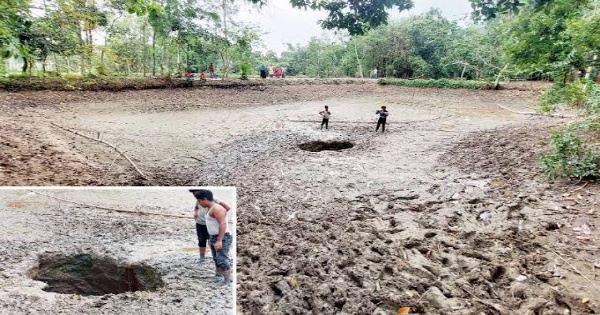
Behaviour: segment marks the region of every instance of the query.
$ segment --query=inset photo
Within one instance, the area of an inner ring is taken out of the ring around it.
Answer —
[[[0,189],[0,314],[145,314],[235,314],[235,295],[236,189],[229,187],[71,188],[20,187]]]

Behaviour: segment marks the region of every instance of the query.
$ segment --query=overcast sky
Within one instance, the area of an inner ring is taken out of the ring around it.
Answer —
[[[294,43],[307,44],[312,36],[319,36],[325,33],[318,24],[318,20],[326,18],[326,13],[317,11],[296,9],[291,7],[289,0],[269,0],[269,4],[258,11],[256,8],[246,7],[242,8],[240,12],[240,20],[258,26],[266,34],[262,36],[263,43],[266,47],[262,49],[263,51],[270,50],[280,53],[286,49],[285,43]],[[471,11],[469,0],[414,0],[415,6],[410,11],[399,13],[395,10],[391,15],[392,21],[406,16],[419,14],[425,12],[431,8],[437,8],[441,9],[444,15],[451,20],[461,20],[465,21]]]

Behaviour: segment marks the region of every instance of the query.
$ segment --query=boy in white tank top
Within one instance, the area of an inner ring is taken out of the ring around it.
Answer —
[[[227,210],[220,205],[215,203],[213,197],[212,192],[207,190],[195,194],[201,207],[208,208],[205,218],[207,230],[210,237],[209,241],[212,254],[216,267],[216,272],[225,278],[220,284],[225,285],[232,283],[232,270],[231,261],[229,258],[229,251],[232,244],[232,236],[229,225],[227,221]]]
[[[194,209],[194,218],[196,221],[196,228],[198,239],[199,250],[200,258],[201,263],[205,261],[206,247],[208,241],[210,236],[207,229],[206,224],[206,214],[208,209],[201,207],[197,199]],[[213,202],[222,206],[228,212],[231,208],[227,203],[218,201],[213,197]],[[195,195],[197,193],[201,194],[207,190],[191,189],[189,191]]]

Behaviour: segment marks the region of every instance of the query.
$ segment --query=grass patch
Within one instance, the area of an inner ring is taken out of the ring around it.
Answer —
[[[413,79],[415,80],[398,79],[382,78],[377,82],[381,85],[391,85],[413,87],[430,88],[453,89],[473,89],[477,90],[486,89],[491,89],[491,85],[489,83],[482,81],[461,80],[445,79]]]

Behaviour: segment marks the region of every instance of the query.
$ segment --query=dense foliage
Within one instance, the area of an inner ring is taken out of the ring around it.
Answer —
[[[490,80],[496,78],[503,66],[505,57],[500,44],[498,36],[493,34],[497,24],[481,25],[474,25],[464,28],[445,18],[439,10],[434,10],[374,29],[361,36],[355,36],[345,39],[314,38],[305,46],[289,44],[286,52],[279,58],[275,58],[269,63],[283,63],[289,65],[293,73],[314,77],[356,76],[361,77],[368,76],[373,68],[378,67],[379,76],[403,78],[454,78]]]

